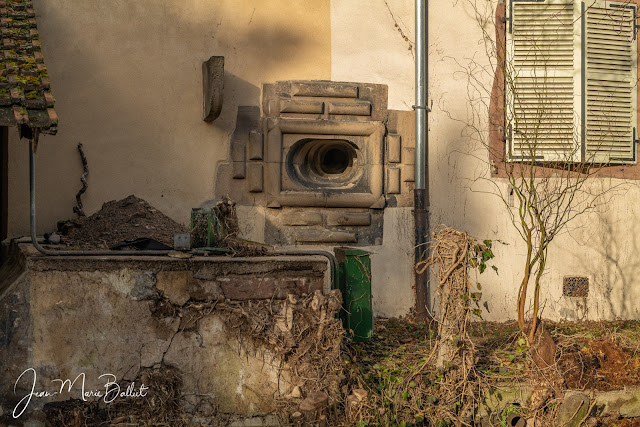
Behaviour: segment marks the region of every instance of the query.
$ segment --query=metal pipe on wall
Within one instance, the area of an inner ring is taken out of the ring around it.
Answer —
[[[416,103],[413,107],[415,111],[415,179],[414,202],[415,240],[415,262],[421,261],[427,248],[429,193],[427,164],[428,152],[428,129],[427,125],[428,111],[427,103],[428,77],[428,0],[415,0],[415,26],[416,30],[415,51],[415,77]],[[416,296],[416,304],[415,311],[417,319],[424,320],[430,315],[430,293],[428,281],[428,268],[421,274],[414,272]]]

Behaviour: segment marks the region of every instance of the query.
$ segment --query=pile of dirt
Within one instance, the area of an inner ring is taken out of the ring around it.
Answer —
[[[571,389],[593,389],[603,391],[609,391],[624,388],[624,386],[640,384],[640,359],[634,356],[633,352],[609,340],[601,339],[586,339],[584,340],[577,340],[571,345],[570,350],[564,353],[558,360],[558,367],[564,377],[567,387]]]
[[[89,249],[107,249],[123,241],[131,241],[141,238],[150,238],[169,246],[173,248],[174,234],[189,232],[186,228],[165,215],[144,200],[132,195],[121,200],[105,202],[99,211],[88,217],[84,217],[59,223],[58,231],[66,237],[66,241],[69,245]]]
[[[188,229],[165,215],[146,201],[135,196],[131,195],[121,200],[105,202],[99,211],[88,217],[82,217],[72,220],[58,222],[58,233],[62,235],[61,241],[69,246],[82,249],[95,250],[113,249],[117,244],[121,249],[134,250],[133,243],[128,246],[118,245],[123,242],[131,242],[141,239],[152,239],[169,247],[165,248],[144,246],[154,242],[136,242],[137,249],[169,249],[174,247],[174,235],[178,233],[189,233]],[[219,219],[221,228],[218,239],[210,245],[227,249],[232,256],[265,256],[272,247],[260,243],[246,241],[237,237],[239,232],[238,221],[235,211],[235,203],[228,199],[222,199],[216,206],[216,214]],[[195,236],[192,231],[192,241],[199,247],[208,245],[203,242],[202,236]],[[204,225],[204,241],[206,242],[207,224]]]

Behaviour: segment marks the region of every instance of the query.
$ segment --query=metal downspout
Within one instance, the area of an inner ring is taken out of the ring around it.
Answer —
[[[429,194],[427,166],[428,150],[428,134],[427,121],[428,113],[427,100],[428,78],[428,0],[416,0],[415,5],[416,32],[415,81],[416,96],[415,115],[415,130],[416,136],[415,147],[415,179],[414,202],[415,240],[415,262],[421,261],[427,248]],[[430,314],[430,293],[428,281],[428,268],[421,274],[415,272],[416,308],[416,317],[420,320],[426,320]]]

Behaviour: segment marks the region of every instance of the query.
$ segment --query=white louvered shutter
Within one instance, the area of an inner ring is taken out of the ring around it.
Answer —
[[[580,71],[581,58],[580,11],[577,0],[554,0],[530,1],[513,0],[508,3],[508,15],[512,20],[507,25],[507,55],[505,75],[506,97],[506,117],[510,139],[508,158],[512,161],[530,160],[532,157],[541,161],[580,161],[581,156],[580,143],[581,80]]]
[[[597,163],[636,163],[634,133],[637,121],[637,42],[634,29],[636,7],[628,2],[616,2],[600,0],[588,0],[585,16],[586,24],[586,146],[585,161]]]

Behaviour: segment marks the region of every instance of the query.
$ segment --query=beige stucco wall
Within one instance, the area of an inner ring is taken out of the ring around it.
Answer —
[[[415,104],[414,75],[414,0],[394,0],[366,2],[355,0],[332,0],[331,5],[331,79],[337,81],[363,81],[389,85],[389,109],[408,110]],[[372,291],[374,314],[384,316],[400,316],[408,314],[414,305],[413,276],[412,272],[414,239],[412,208],[386,208],[384,215],[384,228],[383,245],[365,248],[371,252],[372,274]]]
[[[500,199],[489,194],[495,183],[500,191],[507,191],[507,182],[502,179],[483,181],[477,178],[488,175],[488,152],[470,138],[465,123],[471,123],[470,97],[488,104],[487,94],[470,91],[468,72],[470,64],[481,86],[490,90],[493,82],[492,65],[488,62],[479,16],[494,16],[496,1],[489,7],[484,6],[489,2],[451,1],[429,2],[429,98],[433,105],[429,120],[430,226],[449,225],[468,232],[478,239],[493,239],[499,275],[490,270],[477,278],[483,285],[484,318],[490,320],[515,319],[515,303],[526,251]],[[636,202],[640,196],[638,184],[604,180],[593,185],[625,185],[625,191],[616,195],[601,209],[578,219],[552,243],[542,286],[543,316],[556,320],[636,318],[640,315],[640,288],[634,284],[640,273],[640,264],[635,253],[640,245],[637,223],[640,214]],[[401,33],[413,40],[414,2],[410,0],[363,2],[355,1],[333,1],[331,5],[332,39],[332,78],[336,80],[370,80],[389,85],[390,108],[407,109],[414,103],[413,58]],[[397,315],[407,312],[413,297],[410,268],[405,270],[398,266],[411,264],[411,252],[387,252],[391,246],[382,246],[378,252],[389,256],[372,256],[374,308],[378,314]],[[392,222],[391,230],[385,214],[385,243],[412,247],[411,216],[406,216],[403,222]],[[563,276],[588,276],[590,280],[590,296],[585,300],[561,296]],[[487,120],[487,110],[479,107],[476,119]],[[494,36],[491,18],[484,27],[488,34]],[[477,123],[480,129],[488,130],[487,123]],[[395,244],[387,238],[394,234]],[[471,2],[480,8],[474,11]]]
[[[179,221],[186,222],[189,209],[211,198],[216,163],[227,158],[228,136],[234,126],[236,105],[258,105],[261,83],[290,79],[327,79],[388,84],[390,109],[410,110],[414,102],[413,70],[414,6],[413,0],[364,0],[242,2],[164,1],[160,7],[155,1],[83,3],[61,0],[35,0],[39,26],[61,122],[59,136],[43,138],[38,153],[38,183],[39,231],[47,231],[57,219],[70,217],[82,170],[75,146],[79,140],[85,144],[91,170],[85,204],[89,214],[99,208],[102,202],[136,193]],[[429,118],[429,172],[432,228],[443,223],[469,232],[478,239],[494,239],[498,276],[491,270],[479,277],[489,311],[483,314],[487,320],[503,320],[515,317],[515,302],[525,250],[499,199],[486,194],[489,186],[476,178],[486,174],[488,154],[468,139],[464,123],[469,121],[468,65],[475,61],[474,74],[485,88],[491,88],[493,77],[475,12],[466,0],[430,1],[429,44],[429,99],[434,103]],[[634,281],[640,273],[640,263],[636,261],[639,187],[631,185],[626,193],[611,200],[605,211],[585,216],[552,244],[543,286],[544,316],[554,319],[638,318],[639,288]],[[410,208],[391,208],[385,212],[384,246],[372,247],[374,309],[377,314],[393,316],[407,314],[413,305],[412,274],[413,227]],[[226,56],[225,103],[221,117],[213,125],[201,122],[201,62],[213,54]],[[27,147],[14,139],[11,145],[10,196],[10,234],[27,233]],[[589,275],[591,282],[590,297],[585,301],[562,297],[562,277],[570,275]],[[264,234],[264,219],[260,209],[240,209],[247,236],[259,241]],[[505,180],[494,180],[500,189],[506,190]],[[490,21],[484,29],[493,34]]]
[[[359,81],[384,84],[389,86],[389,109],[410,110],[415,98],[414,85],[414,0],[379,0],[373,1],[351,0],[332,0],[331,5],[331,79],[338,81]]]
[[[493,16],[495,9],[482,10],[483,2],[431,2],[429,34],[430,38],[430,97],[435,104],[430,119],[430,142],[431,226],[446,224],[468,232],[480,240],[493,239],[499,275],[489,270],[477,279],[483,283],[483,298],[490,310],[483,313],[485,320],[514,319],[518,287],[522,278],[526,249],[511,223],[505,207],[498,197],[490,195],[496,188],[506,195],[507,185],[505,179],[478,180],[488,175],[487,151],[467,137],[468,130],[463,123],[470,123],[470,98],[488,103],[487,93],[470,92],[467,70],[474,63],[474,75],[485,89],[490,89],[493,77],[475,11],[468,4],[475,3],[481,6],[480,15]],[[593,181],[593,188],[617,186],[618,190],[598,211],[578,218],[551,244],[546,271],[542,280],[543,317],[555,320],[587,320],[625,318],[639,318],[640,287],[636,286],[635,279],[640,273],[640,264],[636,260],[635,250],[639,245],[637,200],[640,194],[637,184],[614,180],[598,180]],[[589,298],[585,299],[570,298],[562,296],[562,282],[564,276],[588,276],[590,280]],[[486,120],[486,109],[480,108],[479,120]],[[485,28],[491,36],[495,32],[489,22]],[[480,129],[487,130],[487,124],[476,121]]]
[[[141,0],[133,2],[110,1],[36,0],[34,4],[60,122],[58,135],[42,137],[37,154],[38,232],[51,231],[58,219],[71,218],[83,168],[75,145],[82,141],[89,163],[89,188],[83,197],[86,212],[90,214],[99,209],[103,202],[136,194],[178,221],[186,223],[191,209],[212,198],[216,164],[227,159],[228,137],[234,127],[237,105],[259,105],[262,83],[288,79],[330,79],[330,1],[276,0],[271,1]],[[28,230],[28,153],[25,141],[17,141],[17,133],[13,133],[10,148],[10,188],[9,235],[26,234]],[[220,117],[211,124],[202,121],[202,62],[214,55],[225,56],[224,106]]]

